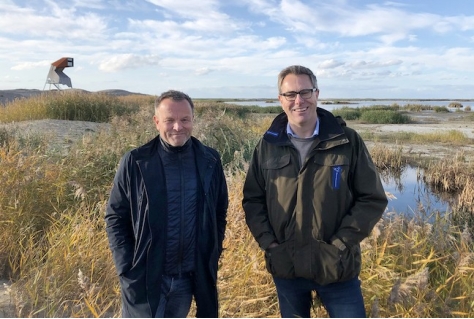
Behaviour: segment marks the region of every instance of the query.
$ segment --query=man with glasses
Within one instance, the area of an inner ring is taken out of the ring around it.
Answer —
[[[309,317],[314,290],[331,317],[365,317],[366,313],[360,285],[359,275],[361,264],[360,242],[367,237],[385,210],[387,199],[377,171],[362,139],[355,131],[347,127],[342,119],[323,109],[317,108],[319,92],[316,77],[310,69],[295,65],[283,69],[278,77],[279,100],[284,112],[277,116],[255,148],[243,189],[243,206],[248,227],[260,246],[264,250],[267,270],[272,274],[277,291],[282,317]]]

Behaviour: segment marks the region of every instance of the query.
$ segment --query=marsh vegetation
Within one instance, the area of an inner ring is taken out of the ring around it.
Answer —
[[[108,246],[103,220],[106,203],[119,158],[127,151],[150,140],[156,133],[151,120],[153,97],[145,96],[115,97],[91,94],[57,95],[13,101],[0,109],[0,122],[37,120],[47,118],[73,121],[108,122],[107,128],[79,136],[65,153],[49,147],[50,139],[40,134],[24,136],[13,129],[0,128],[0,265],[0,275],[13,281],[12,289],[17,317],[120,317],[120,303],[118,282]],[[434,213],[430,222],[421,217],[407,218],[394,212],[386,212],[370,236],[362,242],[363,256],[361,279],[368,316],[376,317],[474,317],[474,250],[472,234],[474,206],[474,164],[456,150],[457,146],[473,142],[468,137],[451,133],[365,135],[374,144],[369,150],[380,171],[399,170],[410,162],[424,167],[427,182],[436,187],[460,196],[451,214]],[[253,148],[280,108],[249,108],[232,106],[216,101],[196,101],[195,136],[219,151],[226,169],[230,198],[224,254],[220,262],[218,285],[220,296],[220,314],[224,317],[279,317],[277,298],[272,280],[265,269],[262,253],[247,229],[241,205],[243,180]],[[453,152],[443,159],[421,161],[399,147],[388,147],[387,141],[403,141],[407,143],[453,143]],[[411,121],[398,109],[372,109],[353,119],[386,123],[405,123]],[[315,298],[313,316],[327,317],[326,312]],[[343,113],[343,117],[350,121],[351,114]]]

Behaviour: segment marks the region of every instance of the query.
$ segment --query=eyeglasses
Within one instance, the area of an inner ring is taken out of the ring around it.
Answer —
[[[308,99],[312,97],[313,92],[318,90],[317,88],[314,88],[310,89],[305,89],[298,92],[290,91],[291,92],[281,93],[280,95],[285,97],[287,101],[295,101],[298,94],[299,94],[302,99]]]

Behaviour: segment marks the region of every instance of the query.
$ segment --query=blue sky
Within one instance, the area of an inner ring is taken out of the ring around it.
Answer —
[[[198,0],[0,0],[0,89],[43,89],[51,63],[63,57],[73,57],[75,66],[63,71],[71,78],[73,87],[93,91],[119,89],[156,95],[168,89],[182,90],[194,98],[273,98],[277,96],[276,82],[279,71],[288,65],[299,64],[311,68],[317,75],[321,98],[474,98],[474,2],[467,0],[424,0],[378,1],[356,0],[309,0],[305,1],[247,0],[234,1]]]

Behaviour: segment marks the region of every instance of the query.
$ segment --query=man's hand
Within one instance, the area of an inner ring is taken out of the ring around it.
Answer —
[[[280,245],[276,242],[272,242],[268,247],[268,249],[270,249],[278,246]]]

